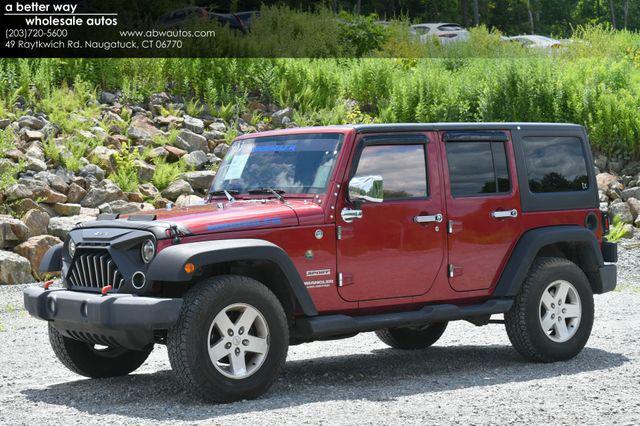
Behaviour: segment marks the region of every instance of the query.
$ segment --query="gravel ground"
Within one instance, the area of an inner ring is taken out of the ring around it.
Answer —
[[[341,341],[315,343],[291,347],[283,374],[271,390],[261,399],[224,405],[209,405],[194,401],[180,390],[173,378],[164,346],[157,346],[147,362],[135,373],[123,378],[91,380],[73,374],[59,364],[49,346],[44,323],[29,317],[22,307],[21,286],[0,288],[0,424],[38,424],[223,423],[280,424],[284,423],[341,424],[458,423],[489,424],[513,422],[532,424],[554,423],[563,424],[640,424],[640,271],[637,256],[623,251],[620,264],[622,290],[596,297],[596,319],[591,339],[581,354],[571,361],[551,364],[532,364],[524,362],[510,346],[502,324],[479,327],[463,322],[452,323],[436,346],[424,351],[406,352],[386,348],[371,332]]]

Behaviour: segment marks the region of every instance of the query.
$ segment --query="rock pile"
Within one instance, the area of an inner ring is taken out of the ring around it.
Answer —
[[[0,118],[0,130],[15,138],[12,146],[0,154],[0,176],[12,180],[11,184],[0,187],[0,284],[23,283],[45,278],[38,272],[39,262],[48,248],[63,241],[77,223],[94,220],[99,213],[134,213],[164,207],[169,201],[181,206],[202,203],[218,166],[229,147],[227,141],[229,136],[282,126],[293,127],[290,107],[283,110],[253,102],[254,108],[265,121],[250,126],[252,113],[243,114],[242,118],[228,121],[203,113],[197,116],[187,114],[182,100],[166,93],[152,94],[145,105],[122,104],[118,93],[101,92],[98,97],[98,116],[89,118],[72,114],[70,118],[88,124],[70,134],[43,113],[27,111],[20,117]],[[124,191],[110,176],[118,171],[117,157],[124,149],[140,154],[133,163],[139,183],[135,191]],[[170,163],[180,162],[184,171],[164,187],[158,188],[153,184],[158,158]],[[79,160],[79,166],[73,170],[66,168],[60,158],[70,157],[72,153],[69,148],[75,138],[81,138],[92,147]],[[51,152],[57,152],[58,158],[51,158]]]

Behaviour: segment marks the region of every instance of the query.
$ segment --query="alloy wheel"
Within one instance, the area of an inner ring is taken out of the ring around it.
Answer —
[[[250,376],[258,370],[265,360],[269,349],[269,328],[264,316],[253,306],[242,303],[236,303],[226,307],[217,314],[209,328],[207,344],[209,356],[215,368],[224,376],[234,379],[243,379]]]

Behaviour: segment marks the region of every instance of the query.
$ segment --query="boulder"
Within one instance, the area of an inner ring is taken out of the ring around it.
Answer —
[[[632,213],[628,204],[623,202],[613,203],[609,206],[609,213],[612,218],[618,217],[622,222],[630,224],[633,223],[634,218]]]
[[[63,203],[67,201],[67,197],[66,195],[53,190],[48,187],[41,187],[33,189],[33,197],[40,202],[47,204]]]
[[[59,217],[54,217],[50,219],[49,225],[48,229],[50,234],[64,240],[67,236],[70,231],[75,228],[77,224],[89,221],[95,220],[95,216],[83,215],[75,215],[77,216]]]
[[[159,92],[161,93],[151,94],[149,97],[148,106],[149,110],[154,110],[167,104],[172,100],[166,92]]]
[[[14,174],[17,166],[16,162],[6,158],[0,158],[0,175],[3,175],[9,173]]]
[[[165,198],[156,198],[158,199],[154,199],[153,204],[156,209],[163,209],[167,207],[171,202],[171,201]]]
[[[204,129],[204,124],[203,120],[193,117],[190,116],[185,114],[183,124],[184,128],[188,129],[196,133],[201,134],[203,133]]]
[[[209,126],[210,131],[218,132],[224,136],[227,130],[227,127],[224,122],[220,121],[214,121],[216,122],[212,122]]]
[[[72,216],[80,214],[81,206],[80,204],[68,203],[57,203],[53,206],[56,213],[62,216]]]
[[[23,116],[18,119],[18,124],[20,128],[27,128],[35,130],[40,130],[46,125],[46,121],[40,118],[33,116],[27,115],[29,116]]]
[[[33,237],[34,236],[42,235],[48,233],[47,229],[49,223],[50,217],[48,213],[44,211],[37,209],[31,209],[24,214],[21,220],[26,225],[29,230],[29,235]]]
[[[159,197],[160,193],[158,189],[151,183],[150,183],[139,184],[138,188],[143,197],[154,199]]]
[[[628,199],[633,198],[640,199],[640,187],[635,187],[631,188],[625,189],[621,191],[620,195],[623,201],[627,201]]]
[[[163,146],[159,146],[149,150],[150,151],[146,151],[146,157],[144,157],[148,160],[152,160],[158,158],[164,158],[168,156],[169,152]]]
[[[97,165],[93,164],[88,164],[79,169],[78,175],[82,177],[92,177],[101,182],[105,177],[105,171]]]
[[[35,281],[31,273],[31,265],[29,260],[15,253],[7,251],[0,251],[0,284],[17,284],[30,283]]]
[[[100,167],[105,170],[113,170],[115,165],[115,155],[119,152],[115,150],[108,148],[104,146],[98,146],[89,154],[92,161]]]
[[[194,192],[190,184],[183,179],[179,179],[171,184],[161,192],[162,196],[171,200],[176,200],[180,195],[187,194],[191,194]]]
[[[271,119],[272,123],[276,126],[282,126],[286,124],[291,121],[291,117],[293,112],[291,108],[287,107],[288,108],[282,109],[277,111],[272,114]],[[285,120],[286,117],[289,120]]]
[[[87,192],[83,187],[75,183],[71,183],[68,188],[67,195],[67,202],[72,203],[80,203],[82,199],[86,196]]]
[[[127,201],[132,202],[139,203],[143,203],[144,199],[143,195],[139,192],[125,192],[125,196],[127,200]]]
[[[215,172],[208,170],[202,171],[196,171],[184,173],[180,177],[190,184],[193,189],[197,191],[206,191],[210,188]]]
[[[26,185],[22,184],[15,184],[6,189],[7,200],[9,202],[25,198],[32,198],[33,194],[32,190],[27,187]]]
[[[164,148],[166,150],[168,159],[173,160],[178,160],[183,156],[187,154],[187,151],[178,148],[170,145],[165,145]]]
[[[116,101],[118,96],[110,92],[102,91],[99,96],[99,101],[104,104],[113,105]]]
[[[140,141],[148,141],[150,142],[153,137],[162,134],[162,131],[156,128],[152,121],[144,115],[136,115],[132,120],[130,125],[127,131],[127,135],[132,139]]]
[[[224,158],[226,155],[229,149],[229,145],[225,144],[220,144],[215,147],[215,148],[213,152],[214,155],[220,158]]]
[[[26,241],[15,247],[14,251],[28,260],[31,265],[31,273],[35,277],[40,279],[44,277],[39,273],[39,265],[45,253],[52,247],[62,242],[59,238],[49,235],[38,235],[30,238]]]
[[[158,116],[154,118],[154,122],[158,125],[164,127],[170,126],[172,125],[176,127],[180,127],[182,124],[184,120],[182,117],[178,117],[173,115],[169,115],[167,116]]]
[[[634,219],[637,219],[640,215],[640,200],[632,197],[627,200],[627,205],[628,203],[629,207]]]
[[[17,214],[21,215],[25,214],[30,210],[37,210],[49,213],[48,212],[47,209],[42,205],[39,204],[30,198],[25,198],[16,201],[12,203],[11,207],[13,211]]]
[[[116,185],[112,184],[111,185],[101,186],[103,187],[97,186],[90,189],[80,203],[82,207],[96,207],[104,203],[108,203],[114,201],[119,200],[124,198],[124,193]]]
[[[211,130],[203,133],[203,136],[208,140],[213,141],[224,140],[225,136],[225,133],[215,130]]]
[[[35,174],[34,177],[35,179],[46,183],[52,188],[56,191],[63,193],[67,193],[69,185],[66,183],[64,178],[57,174],[48,171],[44,171]]]
[[[11,120],[6,118],[0,118],[0,129],[4,129],[10,125],[11,124]]]
[[[26,240],[29,236],[29,228],[20,220],[8,215],[0,215],[0,248],[10,248]]]
[[[27,130],[22,133],[22,138],[28,142],[35,141],[39,141],[43,140],[45,136],[43,132],[38,130]]]
[[[191,152],[199,150],[208,152],[208,146],[207,139],[203,136],[195,133],[189,130],[183,129],[178,135],[173,145],[188,152]]]
[[[25,169],[27,170],[31,170],[37,172],[39,172],[47,170],[47,167],[45,162],[36,158],[30,157],[26,157],[25,164]]]
[[[101,213],[127,214],[136,213],[142,210],[142,204],[140,203],[130,202],[122,200],[117,200],[107,204],[102,205],[100,209]]]
[[[200,205],[204,204],[204,199],[200,197],[195,195],[191,195],[183,194],[178,197],[175,203],[177,207],[186,207],[196,205]]]
[[[134,166],[136,167],[139,181],[146,182],[150,181],[153,177],[155,170],[155,166],[151,165],[140,159],[136,159],[134,162]]]
[[[622,238],[629,239],[633,238],[635,233],[634,225],[630,224],[624,224],[622,230]]]
[[[189,153],[182,157],[182,160],[187,167],[193,169],[198,170],[202,169],[204,165],[208,162],[208,158],[206,153],[200,150],[194,151]]]
[[[25,152],[25,156],[28,158],[34,158],[39,160],[44,161],[46,160],[43,149],[42,148],[40,144],[41,143],[31,143]]]

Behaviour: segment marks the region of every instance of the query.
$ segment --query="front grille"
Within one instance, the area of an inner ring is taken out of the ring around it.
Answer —
[[[103,250],[96,251],[98,252],[81,253],[77,255],[70,272],[68,275],[69,284],[74,287],[100,289],[105,286],[111,285],[113,289],[119,289],[124,282],[123,276],[118,270],[115,263],[109,254]]]

